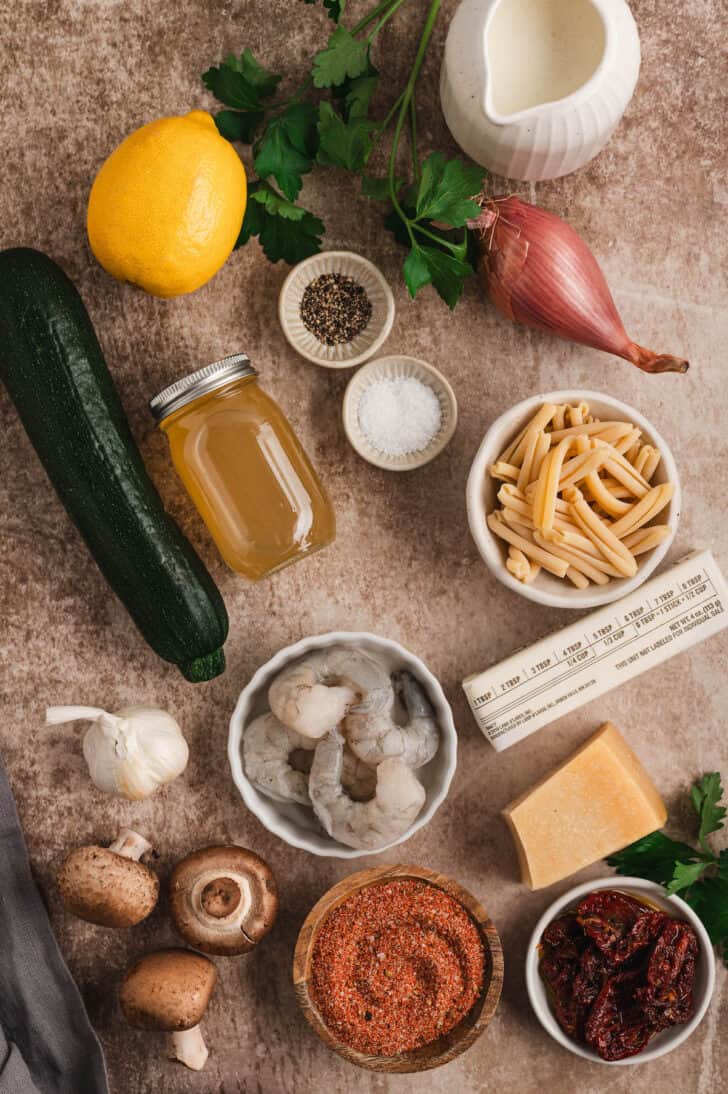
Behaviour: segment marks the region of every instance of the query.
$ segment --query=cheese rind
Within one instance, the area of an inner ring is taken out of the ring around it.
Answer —
[[[609,855],[663,826],[667,818],[665,805],[639,760],[615,726],[608,722],[560,765],[505,808],[502,813],[511,831],[519,858],[523,880],[532,890],[548,886]]]

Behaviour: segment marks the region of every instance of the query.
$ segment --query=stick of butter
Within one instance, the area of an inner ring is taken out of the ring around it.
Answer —
[[[496,750],[502,751],[544,726],[728,626],[728,588],[710,550],[692,554],[619,601],[607,605],[486,670],[468,677],[462,685],[479,727]]]
[[[550,885],[611,854],[663,826],[668,818],[665,805],[637,757],[612,723],[606,723],[588,741],[557,768],[505,808],[502,813],[511,830],[521,866],[522,880],[534,890]]]

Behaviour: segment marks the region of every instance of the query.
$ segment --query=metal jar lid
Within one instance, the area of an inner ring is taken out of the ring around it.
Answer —
[[[168,386],[152,398],[149,403],[149,409],[157,422],[167,417],[173,412],[199,397],[210,393],[239,378],[258,375],[245,353],[231,355],[200,369]]]

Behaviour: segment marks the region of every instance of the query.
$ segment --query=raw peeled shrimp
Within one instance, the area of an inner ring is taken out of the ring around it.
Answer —
[[[273,799],[284,802],[291,801],[310,806],[307,774],[292,767],[290,762],[291,754],[298,749],[311,750],[316,747],[316,742],[286,727],[269,711],[258,717],[246,727],[243,736],[243,761],[246,775],[252,784]]]
[[[393,698],[393,689],[388,673],[376,660],[361,651],[343,646],[334,646],[313,653],[283,669],[270,686],[268,696],[271,710],[284,725],[310,738],[319,739],[340,723],[351,706],[358,701],[364,701],[376,710]]]
[[[328,834],[341,843],[354,848],[376,850],[399,838],[409,829],[420,812],[425,800],[425,790],[410,768],[398,759],[385,759],[376,768],[376,792],[372,799],[365,802],[355,801],[347,795],[342,786],[342,773],[345,741],[341,733],[336,728],[317,744],[309,779],[309,794],[315,813]]]
[[[342,769],[342,785],[345,792],[355,801],[366,801],[374,797],[377,781],[376,769],[365,763],[356,756],[347,744],[344,750]]]
[[[415,769],[429,762],[436,753],[439,743],[439,730],[430,701],[421,685],[410,672],[403,670],[393,675],[394,685],[407,710],[408,720],[401,726],[393,719],[395,692],[385,704],[371,704],[367,697],[352,707],[345,719],[343,728],[351,750],[368,765],[377,766],[386,759],[395,758]]]

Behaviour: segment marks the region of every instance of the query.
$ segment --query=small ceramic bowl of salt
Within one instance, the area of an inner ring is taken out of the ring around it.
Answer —
[[[380,358],[366,364],[353,376],[346,389],[343,406],[343,421],[347,438],[358,454],[373,465],[387,470],[402,471],[412,470],[429,462],[444,449],[452,437],[457,423],[457,404],[451,385],[440,372],[426,362],[412,357],[395,355]]]

